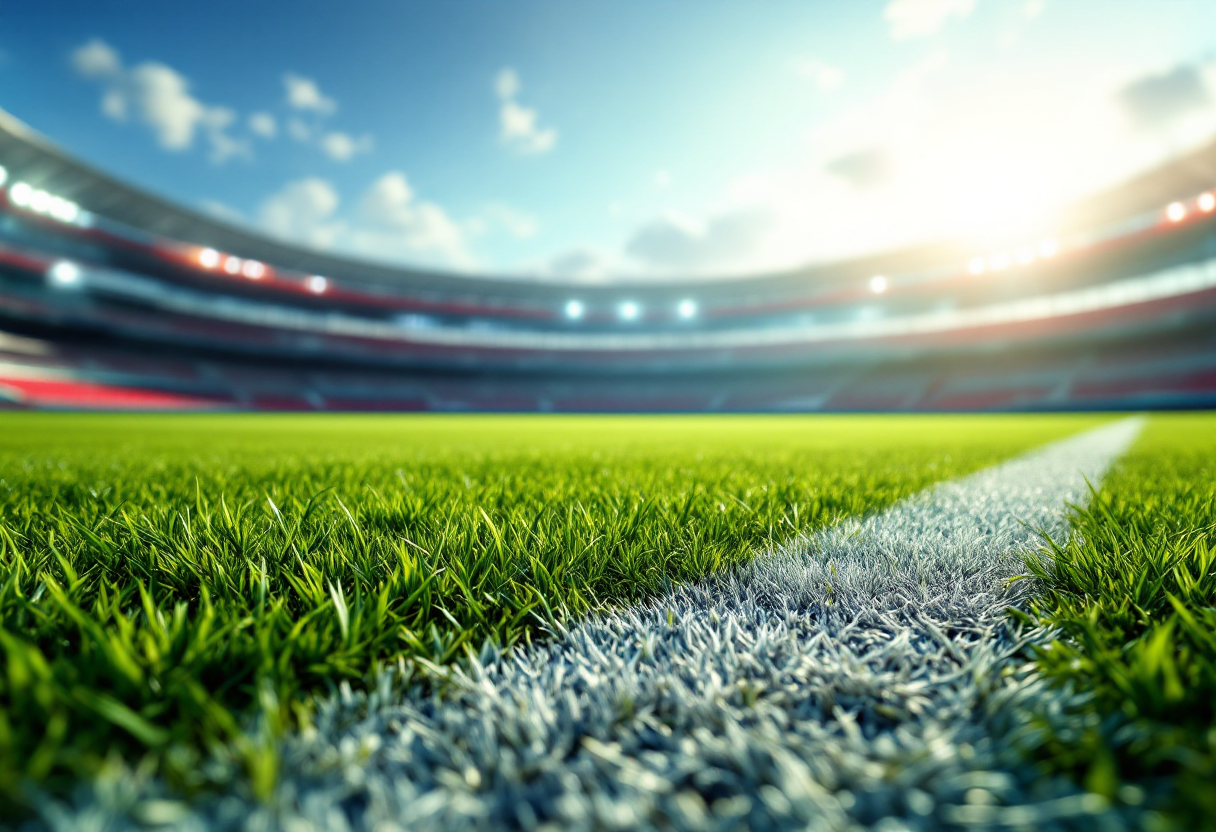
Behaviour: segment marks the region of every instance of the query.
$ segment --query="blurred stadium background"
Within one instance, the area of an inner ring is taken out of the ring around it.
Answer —
[[[1051,233],[993,252],[946,243],[783,273],[697,282],[591,285],[470,276],[379,266],[287,245],[181,207],[84,165],[0,110],[0,406],[14,408],[397,411],[917,411],[1212,407],[1216,396],[1216,145],[1190,154],[1074,206]]]

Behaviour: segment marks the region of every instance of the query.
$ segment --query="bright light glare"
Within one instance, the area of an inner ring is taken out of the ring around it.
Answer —
[[[38,213],[47,213],[50,207],[52,198],[48,192],[40,189],[34,189],[31,194],[29,200],[29,207],[34,211]]]
[[[1011,257],[1006,251],[992,255],[989,259],[989,265],[993,270],[1000,271],[1008,268],[1011,264]]]
[[[679,317],[686,320],[695,317],[697,313],[697,306],[696,302],[690,299],[686,299],[679,302],[677,309]]]
[[[870,279],[869,285],[870,291],[876,294],[881,294],[887,291],[889,284],[888,279],[882,275],[876,275]]]
[[[9,190],[9,197],[12,203],[17,206],[23,208],[28,208],[33,192],[33,188],[25,182],[16,182]]]
[[[1216,195],[1210,192],[1207,192],[1199,196],[1197,203],[1200,210],[1205,213],[1209,213],[1216,209]],[[0,182],[2,182],[3,178],[0,178]]]
[[[67,261],[57,261],[48,271],[48,275],[52,283],[59,287],[70,287],[78,285],[81,280],[81,272],[78,266],[71,262]]]
[[[8,177],[8,173],[6,168],[2,165],[0,165],[0,187],[7,181]]]
[[[314,294],[322,294],[328,290],[328,279],[319,275],[314,275],[307,278],[306,282],[306,286],[309,291]]]
[[[1058,251],[1058,245],[1055,239],[1048,238],[1041,241],[1038,246],[1038,250],[1040,255],[1045,258],[1053,257]]]
[[[40,189],[35,188],[24,182],[17,182],[9,190],[9,200],[16,206],[40,214],[49,216],[66,223],[74,223],[81,217],[82,211],[76,203]],[[7,177],[6,173],[0,180],[1,184]]]
[[[972,258],[968,264],[968,270],[971,275],[977,276],[983,274],[986,270],[986,263],[985,258],[977,256]]]
[[[583,317],[585,310],[583,303],[577,300],[570,300],[565,304],[564,313],[567,318],[573,320],[577,320]]]
[[[1186,217],[1186,207],[1180,202],[1174,202],[1167,207],[1166,216],[1170,222],[1179,222]]]
[[[260,279],[265,273],[265,266],[260,262],[252,260],[246,260],[242,265],[241,270],[245,277],[255,280]]]
[[[1028,246],[1026,246],[1019,249],[1017,253],[1017,260],[1019,264],[1024,265],[1032,263],[1035,258],[1035,252],[1033,248]]]
[[[51,215],[62,222],[69,223],[75,222],[81,213],[79,206],[75,203],[66,199],[55,197],[52,200],[50,211]]]
[[[234,256],[229,256],[225,259],[223,267],[225,272],[233,275],[238,274],[241,270],[241,259]]]
[[[641,311],[639,304],[633,301],[626,301],[620,304],[618,311],[619,316],[622,320],[631,321],[636,320],[639,316]]]
[[[203,248],[198,255],[198,261],[201,266],[208,269],[212,269],[218,266],[220,260],[220,256],[219,252],[211,248]]]

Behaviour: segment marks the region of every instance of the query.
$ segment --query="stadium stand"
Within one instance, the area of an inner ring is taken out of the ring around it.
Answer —
[[[0,110],[0,406],[92,409],[661,411],[962,410],[1212,406],[1216,394],[1216,190],[1216,144],[1075,206],[1050,234],[986,254],[945,243],[776,274],[710,280],[598,285],[439,273],[360,262],[276,241],[196,213],[92,170]]]

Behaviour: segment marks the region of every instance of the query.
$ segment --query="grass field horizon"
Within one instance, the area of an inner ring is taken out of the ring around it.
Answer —
[[[490,645],[509,649],[591,613],[637,602],[669,587],[742,564],[759,552],[850,517],[876,512],[937,482],[956,478],[1114,419],[1114,414],[942,416],[524,416],[107,415],[4,413],[0,419],[0,781],[10,818],[28,813],[31,793],[63,794],[116,761],[153,772],[180,795],[205,794],[236,777],[261,796],[276,788],[280,738],[310,725],[315,702],[346,685],[367,687],[385,666],[417,670],[414,679]],[[1211,547],[1210,446],[1198,439],[1216,420],[1197,415],[1152,417],[1147,437],[1112,477],[1111,500],[1152,480],[1163,496],[1144,505],[1197,564],[1177,620],[1153,625],[1182,596],[1160,580],[1139,623],[1117,627],[1095,655],[1125,656],[1183,630],[1186,676],[1205,691],[1211,665],[1206,643],[1185,626],[1212,613],[1205,554]],[[1062,549],[1029,564],[1046,591],[1033,615],[1064,630],[1059,652],[1035,659],[1059,685],[1080,685],[1067,651],[1085,643],[1097,596],[1072,585]],[[1169,777],[1169,765],[1097,734],[1077,746],[1054,740],[1029,753],[1109,796],[1143,772]],[[1073,520],[1095,546],[1100,523],[1114,523],[1101,500]],[[1117,692],[1122,665],[1112,658],[1085,674],[1104,673]],[[1118,707],[1118,694],[1095,698],[1093,714]],[[1149,520],[1125,520],[1136,534],[1152,540]],[[1174,576],[1184,556],[1176,554],[1157,571]],[[1202,782],[1205,762],[1183,772]],[[1198,713],[1187,730],[1212,720]]]

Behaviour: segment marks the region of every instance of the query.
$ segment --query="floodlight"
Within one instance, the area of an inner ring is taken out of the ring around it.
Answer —
[[[240,273],[242,264],[240,258],[233,256],[228,256],[224,261],[223,268],[226,273],[234,275]]]
[[[327,291],[329,282],[325,277],[318,275],[313,275],[306,279],[306,287],[312,294],[322,294]]]
[[[40,189],[32,189],[28,203],[30,209],[37,213],[47,213],[50,207],[52,198],[48,192]]]
[[[677,307],[677,312],[680,318],[687,320],[696,316],[698,310],[696,302],[690,299],[685,299],[680,301]]]
[[[641,310],[638,303],[633,301],[626,301],[621,303],[618,309],[619,316],[622,320],[631,321],[636,320],[640,315]]]
[[[570,300],[565,304],[564,313],[567,318],[573,320],[578,320],[582,318],[585,312],[584,304],[578,300]]]
[[[1169,221],[1175,223],[1179,222],[1185,218],[1187,212],[1185,206],[1180,202],[1173,202],[1166,208],[1166,215]]]
[[[968,270],[971,275],[977,276],[983,274],[986,270],[986,262],[984,257],[972,257],[968,264]]]
[[[1058,246],[1057,241],[1053,238],[1047,238],[1040,241],[1038,245],[1038,251],[1040,255],[1045,258],[1052,258],[1058,251]]]
[[[28,208],[33,194],[33,189],[29,184],[20,181],[13,184],[9,191],[9,199],[15,205],[22,208]]]
[[[1209,213],[1216,209],[1216,195],[1210,192],[1207,192],[1199,196],[1197,203],[1200,210],[1205,213]],[[0,183],[4,180],[0,177]]]
[[[0,187],[7,181],[8,175],[7,169],[2,165],[0,165]]]
[[[265,273],[265,266],[260,262],[253,260],[245,260],[241,267],[241,271],[244,276],[250,279],[256,280],[261,278]]]
[[[215,269],[219,264],[220,260],[220,256],[219,252],[212,248],[203,248],[198,254],[198,261],[201,266],[208,269]]]
[[[1022,265],[1027,265],[1033,262],[1035,258],[1035,252],[1033,248],[1029,246],[1024,246],[1017,251],[1017,262]]]
[[[59,197],[52,197],[49,212],[56,219],[62,222],[69,223],[73,223],[79,217],[81,212],[79,206],[75,203],[69,200]]]
[[[1000,271],[1008,268],[1011,264],[1011,257],[1009,253],[1005,252],[1000,252],[989,257],[989,265],[993,270]]]
[[[888,279],[882,275],[876,275],[869,280],[869,287],[871,291],[876,294],[881,294],[887,291],[889,284]]]
[[[79,267],[70,261],[62,260],[57,262],[48,270],[47,274],[52,284],[58,287],[67,288],[77,286],[81,281],[82,275]]]

